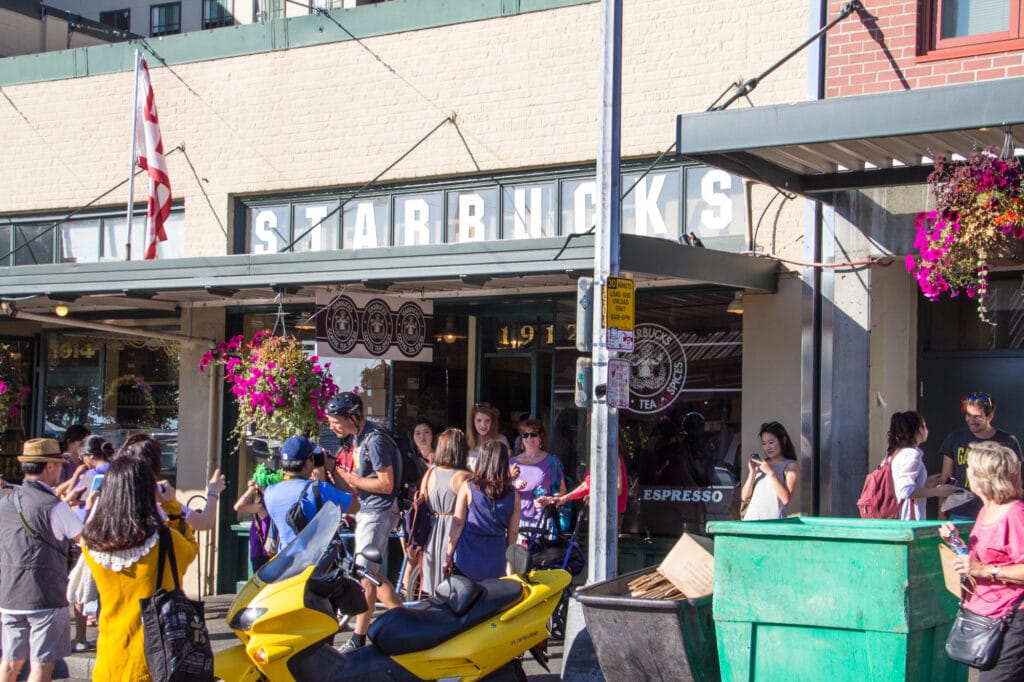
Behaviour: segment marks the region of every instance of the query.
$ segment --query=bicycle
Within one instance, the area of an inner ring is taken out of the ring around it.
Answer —
[[[586,566],[586,557],[578,541],[578,533],[583,524],[586,509],[586,505],[581,505],[571,534],[556,532],[557,512],[555,504],[545,506],[541,522],[551,526],[521,526],[519,530],[521,536],[525,536],[525,546],[530,553],[533,567],[542,569],[559,568],[567,571],[575,578]],[[551,638],[557,641],[564,639],[567,612],[573,586],[571,582],[563,591],[559,601],[549,621],[548,627]]]

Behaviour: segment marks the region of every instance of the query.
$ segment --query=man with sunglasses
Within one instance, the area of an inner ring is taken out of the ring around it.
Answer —
[[[989,394],[982,392],[973,392],[961,400],[961,408],[964,413],[967,428],[951,432],[943,441],[939,451],[944,458],[939,482],[945,483],[954,477],[953,483],[959,488],[969,490],[969,482],[967,478],[967,456],[970,445],[982,441],[992,441],[1009,448],[1022,458],[1021,446],[1016,436],[997,428],[993,424],[995,409],[994,402]],[[945,517],[955,521],[975,521],[982,504],[979,498],[975,496],[958,506],[940,513],[940,518]],[[941,509],[944,498],[940,498]]]

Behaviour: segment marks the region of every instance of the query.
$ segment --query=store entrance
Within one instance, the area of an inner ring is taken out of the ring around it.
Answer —
[[[528,352],[484,353],[481,359],[479,390],[480,401],[494,405],[501,415],[500,430],[508,439],[510,443],[514,443],[519,420],[528,417],[541,418],[546,424],[550,421],[552,386],[552,356],[550,352]]]

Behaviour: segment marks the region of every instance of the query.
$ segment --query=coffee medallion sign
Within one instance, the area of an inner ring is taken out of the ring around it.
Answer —
[[[687,358],[682,342],[672,331],[658,324],[640,324],[635,327],[635,348],[630,357],[631,370],[629,380],[630,404],[629,409],[639,414],[655,414],[667,409],[675,402],[685,385],[687,374]]]
[[[341,294],[333,297],[327,293],[317,293],[318,308],[316,340],[318,355],[432,362],[432,301],[413,301],[391,297],[372,296],[363,294]]]

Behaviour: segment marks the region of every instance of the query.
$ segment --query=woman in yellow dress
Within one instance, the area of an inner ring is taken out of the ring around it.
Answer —
[[[199,550],[191,526],[183,522],[168,523],[168,517],[181,517],[181,504],[176,501],[174,489],[165,481],[156,482],[149,464],[141,458],[122,454],[112,462],[103,481],[98,499],[82,533],[84,555],[98,588],[101,604],[96,659],[93,674],[94,682],[119,681],[144,682],[152,679],[145,659],[140,600],[153,595],[156,590],[157,560],[159,554],[158,531],[163,524],[169,525],[179,574],[183,575]],[[171,572],[165,567],[162,588],[174,589]]]

